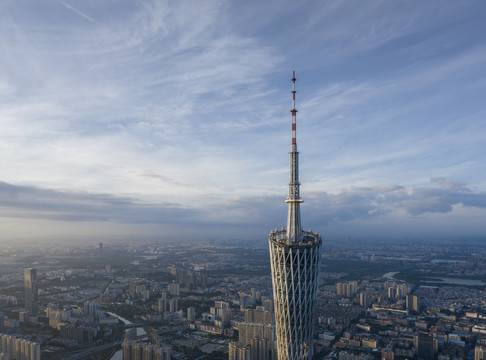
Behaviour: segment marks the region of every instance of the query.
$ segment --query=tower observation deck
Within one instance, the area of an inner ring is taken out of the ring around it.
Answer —
[[[294,70],[292,80],[293,84],[292,91],[293,102],[292,115],[292,139],[290,155],[290,170],[289,193],[286,203],[288,203],[288,210],[287,227],[272,231],[269,236],[269,242],[274,302],[278,360],[308,360],[312,358],[313,348],[316,297],[317,293],[320,258],[320,250],[322,243],[321,234],[303,230],[301,224],[300,205],[303,201],[300,197],[300,186],[298,174],[298,156],[296,134],[295,84],[296,80]]]

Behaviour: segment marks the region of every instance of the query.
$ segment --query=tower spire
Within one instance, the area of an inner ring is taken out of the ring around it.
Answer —
[[[292,141],[290,155],[290,170],[289,193],[287,200],[288,208],[287,228],[272,231],[269,236],[270,261],[271,265],[275,315],[275,327],[277,351],[279,360],[312,360],[313,353],[314,325],[320,263],[320,250],[322,243],[321,236],[317,233],[303,230],[301,224],[300,205],[303,201],[300,196],[298,173],[298,157],[296,135],[295,81],[296,83],[295,72],[293,72],[293,84],[292,91],[293,107],[291,111],[292,115]]]
[[[297,111],[295,107],[295,93],[296,95],[295,84],[296,80],[295,75],[295,71],[293,71],[293,75],[292,82],[293,83],[292,90],[293,106],[291,111],[292,115],[292,145],[296,145],[296,115]]]
[[[295,93],[296,95],[295,85],[296,79],[294,70],[293,72],[292,85],[292,93],[293,107],[291,111],[292,115],[292,139],[290,155],[290,170],[289,193],[288,199],[285,202],[289,204],[287,223],[287,238],[289,243],[301,242],[302,238],[302,231],[300,211],[300,205],[303,201],[300,197],[300,186],[298,174],[298,156],[296,136],[296,115],[297,111],[295,107]]]

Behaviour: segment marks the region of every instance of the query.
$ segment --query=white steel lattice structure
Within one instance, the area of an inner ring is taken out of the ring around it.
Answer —
[[[270,233],[269,241],[275,312],[277,352],[279,360],[307,360],[312,358],[313,353],[314,313],[317,291],[320,260],[320,251],[322,240],[320,235],[311,231],[304,231],[301,226],[300,205],[303,201],[300,197],[300,185],[298,177],[298,156],[296,138],[295,80],[295,71],[292,80],[293,84],[292,135],[292,142],[290,154],[290,171],[289,196],[286,201],[289,205],[287,227]]]

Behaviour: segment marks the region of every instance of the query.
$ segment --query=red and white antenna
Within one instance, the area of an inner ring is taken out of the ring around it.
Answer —
[[[299,168],[298,163],[298,154],[296,140],[296,115],[297,111],[295,108],[295,93],[296,95],[295,84],[296,80],[295,75],[295,71],[293,71],[293,76],[292,80],[293,84],[292,90],[293,106],[291,111],[292,115],[292,142],[290,154],[290,172],[289,191],[289,195],[286,201],[289,205],[287,221],[287,238],[290,243],[297,243],[302,241],[302,231],[300,209],[300,205],[303,201],[300,197]]]
[[[293,98],[293,107],[291,111],[292,115],[292,145],[296,145],[296,115],[297,111],[295,107],[295,93],[296,95],[295,85],[296,79],[295,75],[295,71],[293,71],[293,76],[292,80],[293,84],[292,92]]]

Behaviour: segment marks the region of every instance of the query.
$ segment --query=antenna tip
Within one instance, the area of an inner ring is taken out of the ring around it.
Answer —
[[[295,75],[295,71],[293,71],[293,76],[292,81],[295,81],[296,80]]]

